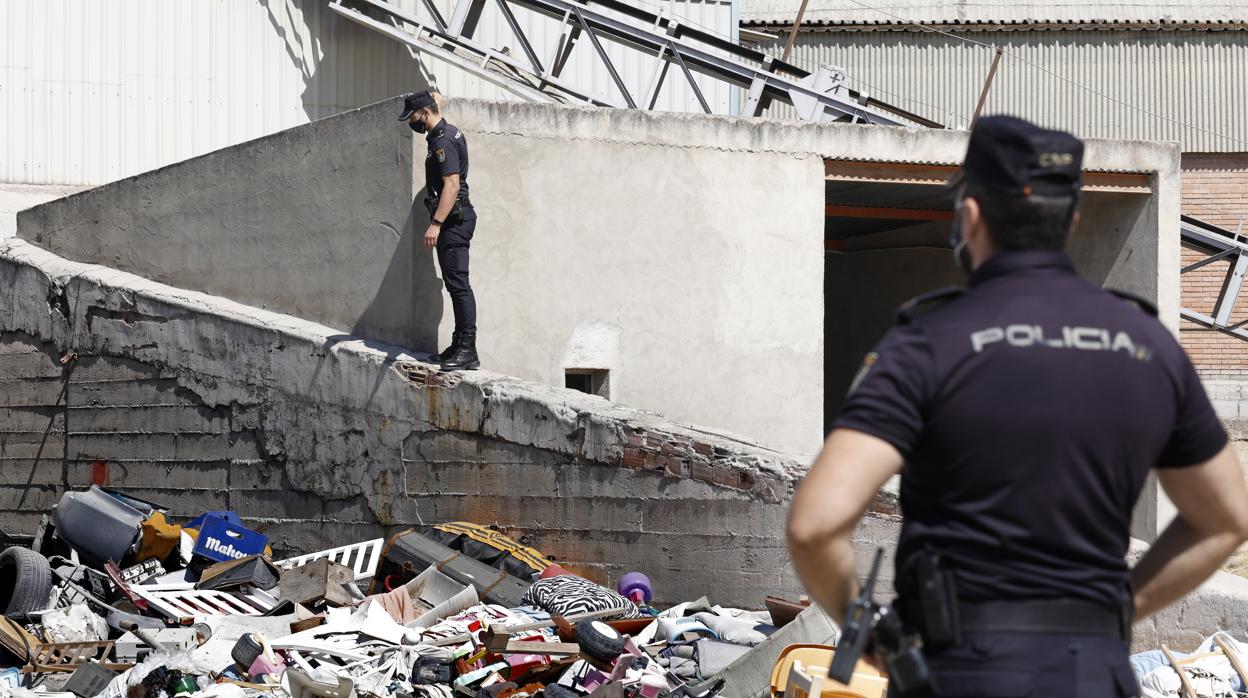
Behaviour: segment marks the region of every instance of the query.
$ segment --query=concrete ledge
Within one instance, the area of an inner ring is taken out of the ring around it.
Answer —
[[[11,521],[48,506],[58,489],[85,484],[95,460],[107,463],[111,484],[171,503],[177,514],[192,515],[205,508],[232,507],[269,528],[279,549],[302,550],[435,520],[466,519],[500,526],[602,579],[636,567],[647,570],[668,600],[719,589],[716,601],[756,607],[764,594],[797,590],[784,553],[783,522],[790,494],[806,465],[797,455],[612,404],[601,398],[485,372],[442,374],[403,349],[346,335],[327,327],[197,292],[178,289],[100,266],[71,262],[17,239],[0,242],[0,302],[13,311],[0,318],[6,378],[23,387],[54,380],[55,390],[32,393],[0,418],[0,433],[55,429],[64,449],[29,466],[49,478],[20,478],[31,485],[1,507]],[[497,477],[512,472],[511,481],[490,487],[474,485],[472,478]],[[81,406],[68,421],[58,415],[62,399]],[[72,465],[63,478],[61,453]]]
[[[516,135],[528,138],[549,138],[754,152],[809,154],[835,159],[942,164],[961,164],[969,133],[962,131],[775,120],[771,119],[597,108],[467,99],[448,100],[449,108],[460,116],[458,125],[470,132]],[[1085,168],[1096,171],[1177,174],[1179,166],[1178,150],[1174,145],[1139,141],[1086,140]]]

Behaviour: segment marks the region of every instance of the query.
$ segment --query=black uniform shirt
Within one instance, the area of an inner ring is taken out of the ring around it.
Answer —
[[[1116,606],[1129,598],[1126,552],[1133,506],[1151,467],[1183,467],[1207,461],[1223,448],[1228,439],[1185,352],[1154,316],[1135,305],[1079,277],[1064,252],[1031,251],[996,254],[972,274],[966,294],[894,327],[868,357],[836,425],[888,440],[906,457],[901,484],[903,523],[897,558],[897,591],[904,597],[917,593],[909,569],[914,554],[928,546],[953,563],[959,596],[964,600],[1077,598]]]
[[[425,162],[426,180],[428,195],[435,197],[440,196],[444,176],[460,174],[460,198],[465,198],[470,194],[467,179],[469,163],[466,139],[459,129],[444,119],[426,134],[428,148]]]

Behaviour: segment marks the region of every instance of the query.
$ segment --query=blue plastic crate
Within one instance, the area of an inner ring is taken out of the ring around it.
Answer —
[[[267,536],[214,515],[206,515],[199,528],[199,534],[192,552],[196,555],[214,561],[223,562],[264,553],[268,540]]]

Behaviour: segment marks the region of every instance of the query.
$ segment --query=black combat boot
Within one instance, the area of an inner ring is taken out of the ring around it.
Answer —
[[[434,357],[438,363],[446,362],[454,355],[460,343],[461,333],[457,330],[453,332],[451,344],[445,349]]]
[[[480,363],[475,346],[475,332],[464,331],[460,336],[460,342],[455,348],[453,355],[448,359],[442,362],[440,368],[444,371],[471,370],[479,368]]]

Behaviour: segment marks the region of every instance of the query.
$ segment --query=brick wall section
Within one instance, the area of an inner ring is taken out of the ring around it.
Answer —
[[[1248,153],[1187,153],[1182,156],[1182,209],[1184,214],[1233,231],[1239,224],[1240,216],[1248,213]],[[1183,319],[1180,325],[1180,340],[1205,380],[1225,380],[1248,379],[1248,343]],[[1184,306],[1211,316],[1231,268],[1230,261],[1220,261],[1182,275],[1181,299]],[[1205,250],[1184,245],[1182,251],[1182,264],[1186,266],[1209,255]],[[1242,298],[1232,317],[1234,321],[1248,320],[1248,298]],[[1220,412],[1227,417],[1239,416],[1237,409]]]
[[[1248,215],[1248,153],[1184,153],[1181,162],[1181,192],[1183,213],[1233,231],[1238,226],[1241,215]]]

